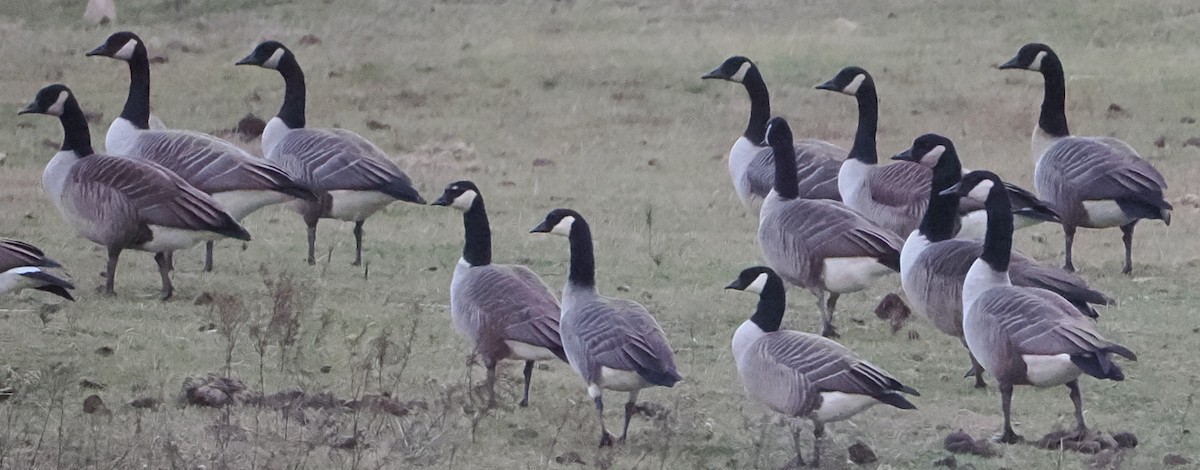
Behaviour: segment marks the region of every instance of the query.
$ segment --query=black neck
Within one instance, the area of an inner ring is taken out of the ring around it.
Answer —
[[[1065,114],[1065,80],[1062,65],[1057,56],[1051,53],[1047,53],[1039,66],[1044,79],[1044,96],[1038,123],[1041,128],[1052,136],[1061,137],[1070,135]]]
[[[283,103],[277,115],[291,130],[305,127],[305,111],[306,89],[304,74],[300,66],[291,52],[285,52],[277,66],[277,70],[285,80],[285,94]]]
[[[756,311],[749,319],[765,332],[771,332],[779,330],[786,307],[786,298],[785,289],[781,279],[776,276],[771,276],[767,280],[760,295]]]
[[[477,195],[469,209],[463,213],[463,217],[465,233],[465,242],[463,252],[463,259],[472,266],[481,266],[491,264],[492,260],[490,226],[482,196]]]
[[[90,139],[90,133],[86,119],[77,101],[73,96],[69,96],[64,103],[63,112],[60,119],[64,132],[64,136],[61,151],[73,151],[78,157],[86,157],[94,154]]]
[[[771,113],[768,90],[762,77],[756,66],[751,66],[743,78],[742,83],[748,93],[751,104],[749,122],[743,135],[757,146],[765,139],[766,125]]]
[[[953,237],[957,218],[960,197],[956,194],[942,195],[938,193],[951,187],[961,180],[961,164],[956,155],[948,151],[942,155],[933,171],[933,177],[931,188],[930,202],[919,227],[920,233],[926,237],[928,241],[935,242],[947,240]]]
[[[146,52],[142,47],[138,46],[128,63],[130,74],[130,84],[127,99],[120,116],[129,121],[136,127],[144,130],[149,128],[150,102],[150,72],[149,63]]]
[[[1013,217],[1011,213],[1011,204],[1005,189],[998,181],[990,190],[985,205],[987,216],[987,230],[985,235],[983,252],[979,259],[988,263],[995,272],[1007,272],[1011,256],[1013,227]]]
[[[859,115],[857,129],[854,142],[849,154],[850,158],[854,158],[866,164],[877,164],[878,160],[876,140],[878,117],[878,99],[873,81],[866,77],[855,94],[857,99]]]
[[[784,199],[794,199],[799,197],[798,181],[795,157],[795,150],[789,138],[789,141],[776,146],[772,146],[774,157],[774,164],[775,174],[774,189],[779,196]]]
[[[595,265],[592,238],[588,224],[583,219],[577,218],[572,225],[569,237],[570,251],[570,265],[568,282],[573,285],[583,287],[595,287]]]

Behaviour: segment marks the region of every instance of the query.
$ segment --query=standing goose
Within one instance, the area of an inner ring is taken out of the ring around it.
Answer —
[[[906,236],[916,228],[926,208],[931,175],[929,170],[921,165],[909,162],[900,162],[885,166],[878,166],[876,139],[878,120],[878,99],[874,82],[870,74],[860,67],[845,67],[832,79],[815,88],[834,91],[856,97],[859,113],[855,138],[847,159],[842,163],[838,178],[839,191],[846,205],[861,213],[868,219],[901,236]]]
[[[1093,323],[1063,297],[1045,289],[1014,286],[1009,279],[1013,226],[1009,203],[999,177],[987,171],[978,171],[965,175],[957,187],[944,191],[965,194],[981,183],[987,191],[988,226],[981,255],[974,261],[965,278],[962,292],[964,333],[967,345],[979,362],[996,377],[1001,394],[1005,428],[998,440],[1012,444],[1022,439],[1011,428],[1011,399],[1014,385],[1031,385],[1039,387],[1067,385],[1075,408],[1076,427],[1073,439],[1081,439],[1087,436],[1078,381],[1080,374],[1118,381],[1125,379],[1122,370],[1112,359],[1113,353],[1135,361],[1135,354],[1123,346],[1106,340],[1097,332]]]
[[[899,269],[899,253],[903,240],[892,232],[876,224],[838,201],[800,199],[796,188],[791,130],[786,121],[777,117],[769,121],[766,133],[767,142],[779,158],[774,159],[776,170],[774,188],[764,201],[760,216],[758,242],[766,264],[789,283],[806,289],[816,296],[822,316],[822,336],[836,337],[837,333],[832,323],[836,302],[842,293],[856,292],[868,288],[877,278]]]
[[[41,89],[34,100],[18,114],[34,113],[58,116],[65,132],[62,147],[49,162],[43,174],[43,185],[49,197],[67,221],[85,238],[106,247],[108,252],[105,285],[100,292],[113,295],[116,266],[121,250],[130,249],[153,252],[162,278],[162,299],[169,299],[173,293],[167,252],[190,247],[202,241],[228,237],[249,241],[250,234],[210,196],[197,189],[169,170],[152,162],[98,154],[93,151],[87,122],[76,99],[66,85],[56,84]]]
[[[72,301],[76,300],[67,289],[74,289],[73,285],[68,281],[46,271],[46,268],[61,268],[60,264],[47,256],[35,246],[16,240],[0,238],[0,294],[30,288],[51,293]]]
[[[969,269],[983,251],[983,244],[977,240],[952,238],[961,198],[954,194],[939,194],[961,181],[961,165],[953,143],[945,137],[934,134],[926,134],[915,139],[911,147],[892,158],[916,162],[934,167],[929,206],[918,229],[909,236],[903,246],[900,259],[902,286],[911,305],[919,312],[925,314],[940,331],[963,341],[962,310],[962,295],[963,283]],[[1062,296],[1083,314],[1094,318],[1099,315],[1090,304],[1111,305],[1113,299],[1089,287],[1082,278],[1055,267],[1046,266],[1015,250],[1011,252],[1010,277],[1015,286],[1043,288]],[[985,387],[982,368],[969,350],[977,388]],[[1011,201],[1011,188],[1005,188]],[[986,198],[987,191],[983,189],[981,197]],[[983,188],[977,187],[975,193],[980,193]]]
[[[738,138],[730,152],[728,162],[730,175],[739,198],[749,210],[757,210],[774,184],[773,151],[762,144],[765,138],[766,124],[771,115],[769,95],[766,85],[756,65],[746,57],[734,56],[727,59],[718,67],[704,75],[701,79],[720,79],[742,84],[748,93],[751,103],[749,122],[742,136]],[[812,139],[801,139],[794,143],[798,187],[800,196],[807,199],[822,199],[841,200],[837,184],[838,171],[847,152],[843,149],[823,141]]]
[[[792,417],[808,418],[814,422],[813,467],[820,467],[820,443],[826,423],[848,419],[872,406],[881,403],[908,410],[917,408],[899,392],[920,396],[917,391],[901,383],[885,371],[859,358],[855,353],[836,342],[819,336],[797,331],[779,330],[786,307],[785,285],[773,270],[766,267],[751,267],[741,272],[738,278],[725,288],[760,294],[757,311],[734,332],[732,347],[737,369],[747,394],[776,412]],[[796,466],[805,465],[797,445]],[[799,443],[799,428],[793,428],[793,441]]]
[[[486,368],[490,403],[495,403],[496,366],[501,359],[524,360],[524,394],[519,406],[528,406],[530,382],[535,361],[559,359],[566,360],[559,333],[560,305],[553,293],[537,274],[523,266],[491,264],[491,233],[483,198],[475,184],[468,180],[449,184],[433,205],[450,206],[462,211],[465,234],[463,254],[456,266],[451,283],[451,314],[455,329],[473,345],[476,353],[480,355]]]
[[[295,181],[283,169],[268,161],[257,158],[233,144],[210,135],[184,130],[152,130],[150,123],[150,70],[147,50],[141,38],[130,32],[118,32],[109,36],[103,44],[88,52],[86,56],[103,56],[127,62],[131,78],[126,102],[121,113],[110,126],[105,139],[106,150],[112,155],[148,160],[167,168],[198,189],[213,196],[236,221],[265,206],[289,201],[295,198],[316,202],[316,196]],[[207,241],[204,270],[212,271],[213,241]]]
[[[632,415],[636,410],[636,399],[641,389],[656,386],[671,387],[682,379],[676,368],[673,352],[661,327],[643,306],[633,301],[602,296],[596,290],[593,244],[589,225],[578,212],[568,209],[555,209],[548,214],[543,222],[532,229],[530,233],[550,233],[567,237],[570,245],[570,265],[568,279],[563,292],[560,331],[564,350],[571,367],[584,379],[599,416],[601,431],[600,447],[613,445],[613,441],[605,426],[602,396],[603,389],[628,392],[621,442],[625,440]]]
[[[365,219],[395,201],[425,204],[409,177],[379,148],[361,136],[348,130],[307,128],[305,118],[306,95],[304,74],[293,53],[279,42],[265,40],[236,65],[256,65],[264,68],[277,70],[284,79],[285,95],[280,111],[267,124],[262,135],[263,155],[289,172],[299,182],[317,193],[318,203],[301,203],[300,211],[308,228],[308,264],[316,264],[314,255],[317,223],[322,217],[355,222],[354,232],[356,247],[354,266],[361,265],[363,226]]]
[[[1042,73],[1044,81],[1044,96],[1039,118],[1033,132],[1031,148],[1035,163],[1034,186],[1040,198],[1050,202],[1062,218],[1065,242],[1065,269],[1073,272],[1072,248],[1076,227],[1097,228],[1121,227],[1125,252],[1123,274],[1132,273],[1132,241],[1135,224],[1141,219],[1160,219],[1170,225],[1172,206],[1163,198],[1167,185],[1162,175],[1125,142],[1109,137],[1078,137],[1070,134],[1065,114],[1065,82],[1062,64],[1054,51],[1044,44],[1030,43],[1022,47],[1014,58],[1000,65],[999,69],[1023,69]]]

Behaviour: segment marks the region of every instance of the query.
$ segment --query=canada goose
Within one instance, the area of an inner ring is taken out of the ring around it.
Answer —
[[[193,246],[201,241],[227,237],[250,241],[250,234],[210,196],[197,189],[164,167],[152,162],[94,153],[87,124],[76,98],[65,85],[55,84],[41,89],[33,102],[19,112],[58,116],[65,132],[61,149],[49,162],[43,174],[43,187],[64,218],[85,238],[108,248],[105,286],[100,292],[113,295],[116,266],[121,250],[128,249],[154,252],[162,281],[162,299],[169,299],[173,293],[166,252]]]
[[[1070,134],[1065,113],[1065,82],[1062,64],[1054,51],[1044,44],[1031,43],[1023,46],[1015,57],[1001,65],[999,69],[1023,69],[1042,73],[1044,81],[1044,96],[1039,118],[1033,132],[1031,148],[1035,162],[1034,185],[1039,197],[1049,202],[1062,218],[1065,240],[1065,269],[1073,272],[1072,248],[1076,227],[1096,228],[1121,227],[1125,252],[1123,274],[1132,273],[1132,241],[1135,224],[1141,219],[1160,219],[1170,225],[1172,205],[1163,199],[1167,185],[1162,175],[1125,142],[1109,137],[1078,137]]]
[[[263,155],[286,170],[302,184],[316,191],[320,203],[301,204],[301,212],[308,228],[308,263],[315,264],[314,253],[317,221],[322,217],[355,222],[354,232],[356,245],[355,266],[361,265],[363,225],[366,218],[395,201],[425,204],[409,177],[379,148],[358,134],[342,129],[305,128],[305,82],[302,70],[293,53],[279,42],[265,40],[236,65],[254,65],[278,71],[285,82],[285,96],[279,113],[267,123],[262,135]]]
[[[592,238],[588,223],[578,212],[568,209],[554,209],[530,233],[550,233],[567,237],[570,245],[570,263],[568,279],[563,291],[560,332],[566,356],[572,368],[584,379],[599,416],[601,431],[600,447],[613,445],[612,437],[607,431],[604,421],[602,389],[628,392],[623,430],[620,440],[625,441],[630,420],[636,409],[636,399],[641,389],[656,386],[671,387],[682,379],[676,368],[673,352],[661,327],[643,306],[633,301],[602,296],[596,292],[595,268]]]
[[[845,67],[832,79],[815,87],[818,89],[834,91],[855,97],[858,103],[859,115],[855,139],[847,158],[842,164],[838,177],[838,189],[846,205],[861,213],[868,219],[902,236],[906,236],[917,227],[926,207],[931,174],[927,168],[911,162],[900,162],[878,167],[876,139],[878,119],[878,99],[874,82],[870,74],[860,67]]]
[[[76,300],[67,289],[74,289],[72,283],[46,271],[45,268],[61,268],[60,264],[47,256],[35,246],[16,240],[0,238],[0,294],[30,288],[51,293],[72,301]]]
[[[759,302],[754,314],[735,331],[732,341],[732,349],[739,374],[747,394],[776,412],[792,417],[808,417],[814,424],[813,467],[820,466],[820,443],[826,423],[848,419],[874,405],[882,403],[901,409],[917,409],[900,392],[920,396],[917,391],[901,383],[885,371],[861,359],[852,351],[832,340],[799,331],[779,330],[786,307],[785,287],[780,277],[768,267],[752,267],[742,271],[738,278],[725,288],[759,293]],[[796,465],[805,465],[797,445]],[[793,428],[793,440],[799,443],[799,428]]]
[[[295,198],[316,202],[314,193],[295,182],[283,169],[272,163],[254,156],[231,143],[207,134],[180,130],[150,130],[150,70],[147,50],[141,38],[130,32],[124,31],[111,34],[103,44],[88,52],[86,56],[102,56],[128,62],[131,78],[127,100],[121,113],[110,125],[105,142],[106,149],[112,155],[148,160],[167,168],[197,188],[211,195],[237,220],[265,206],[289,201]],[[213,241],[207,241],[204,271],[212,271]]]
[[[769,95],[766,85],[756,65],[746,57],[734,56],[727,59],[718,67],[703,75],[701,79],[720,79],[742,84],[750,97],[751,105],[749,122],[742,136],[738,138],[730,152],[728,161],[729,169],[737,194],[748,210],[757,210],[774,184],[773,154],[770,148],[761,145],[765,138],[766,124],[771,115]],[[798,184],[800,196],[807,199],[822,199],[841,200],[837,185],[838,171],[847,153],[844,149],[816,139],[801,139],[794,143]]]
[[[758,242],[765,261],[787,282],[806,289],[816,296],[822,315],[822,336],[836,337],[837,333],[832,323],[836,302],[842,293],[856,292],[867,288],[879,277],[899,269],[899,251],[903,242],[895,233],[878,225],[841,203],[833,201],[800,199],[795,185],[791,142],[792,134],[786,121],[776,116],[768,122],[766,140],[779,158],[774,159],[776,170],[774,188],[764,201],[760,216]]]
[[[911,147],[892,158],[918,162],[934,167],[929,206],[918,229],[909,235],[903,246],[900,259],[902,285],[909,301],[916,310],[926,315],[939,330],[964,342],[962,320],[962,296],[963,282],[972,264],[984,250],[982,242],[971,239],[952,239],[960,198],[957,194],[940,195],[961,180],[961,165],[952,140],[936,134],[925,134],[915,139]],[[1113,299],[1089,287],[1082,278],[1055,267],[1046,266],[1015,250],[1011,252],[1010,277],[1013,285],[1047,289],[1065,298],[1083,314],[1094,318],[1099,315],[1089,304],[1110,305]],[[971,354],[976,388],[985,388],[982,368]],[[975,193],[986,199],[986,192],[977,186]],[[1005,188],[1007,195],[1012,198],[1011,188]],[[961,200],[971,200],[969,196]]]
[[[450,288],[451,313],[455,329],[470,342],[481,357],[486,368],[490,403],[495,401],[494,387],[497,363],[504,359],[524,360],[524,394],[519,406],[528,406],[530,382],[535,361],[558,358],[567,361],[559,334],[560,305],[554,294],[538,275],[524,266],[492,264],[491,255],[491,233],[483,198],[477,186],[468,180],[449,184],[433,205],[450,206],[463,212],[465,240],[462,256],[456,265]]]
[[[964,334],[968,346],[980,363],[996,377],[1001,394],[1005,428],[999,438],[1000,442],[1011,443],[1021,440],[1011,427],[1011,398],[1014,385],[1031,385],[1039,387],[1067,385],[1075,408],[1076,427],[1074,439],[1087,436],[1078,381],[1080,374],[1119,381],[1125,379],[1122,370],[1112,359],[1113,353],[1135,361],[1135,354],[1123,346],[1106,340],[1097,332],[1093,323],[1063,297],[1045,289],[1014,286],[1009,279],[1013,224],[1008,200],[999,177],[985,170],[966,174],[959,184],[945,191],[965,194],[981,184],[987,189],[988,226],[981,255],[974,261],[965,278],[962,293]]]

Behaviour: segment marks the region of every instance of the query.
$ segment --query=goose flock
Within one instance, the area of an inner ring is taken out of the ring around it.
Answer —
[[[881,166],[876,141],[880,106],[874,77],[861,67],[846,67],[815,88],[854,96],[858,110],[857,130],[849,151],[815,138],[796,139],[786,118],[774,116],[760,67],[744,56],[732,56],[701,77],[740,83],[750,96],[750,121],[729,152],[729,172],[737,198],[758,218],[757,240],[764,265],[744,268],[727,288],[759,294],[758,305],[732,335],[733,360],[748,397],[787,417],[806,418],[814,424],[811,464],[819,466],[825,424],[849,419],[879,403],[910,411],[919,392],[838,342],[834,314],[839,296],[866,290],[896,272],[907,301],[941,331],[966,346],[975,387],[986,387],[985,372],[993,376],[1001,395],[1002,443],[1020,441],[1011,424],[1013,385],[1067,386],[1077,422],[1070,439],[1088,439],[1079,378],[1084,375],[1118,381],[1125,377],[1114,356],[1136,361],[1134,351],[1101,336],[1098,307],[1115,303],[1073,272],[1072,247],[1076,228],[1120,227],[1125,251],[1123,273],[1132,272],[1133,227],[1142,219],[1172,220],[1163,176],[1129,145],[1111,137],[1076,137],[1066,127],[1064,70],[1056,53],[1044,44],[1028,44],[999,68],[1041,72],[1045,95],[1032,139],[1034,191],[1023,189],[986,170],[964,171],[955,143],[940,134],[923,134]],[[63,128],[62,146],[45,167],[42,186],[64,221],[81,236],[108,250],[102,294],[113,295],[118,259],[124,250],[153,252],[161,278],[161,299],[172,298],[173,253],[206,242],[205,271],[213,270],[213,242],[226,238],[252,240],[241,220],[263,207],[288,202],[307,226],[307,262],[313,265],[317,222],[323,218],[354,222],[355,265],[361,264],[364,220],[396,201],[425,205],[413,182],[379,147],[348,129],[307,127],[305,76],[294,53],[278,41],[263,41],[235,65],[254,65],[280,72],[285,90],[282,106],[262,131],[262,159],[216,136],[158,126],[150,112],[150,66],[145,42],[133,32],[117,32],[86,54],[126,61],[131,76],[125,106],[107,130],[104,153],[94,150],[80,100],[65,84],[46,85],[21,112],[57,116]],[[462,211],[464,235],[462,254],[449,281],[451,323],[485,365],[489,403],[496,404],[497,365],[505,359],[524,363],[524,392],[518,406],[527,406],[536,361],[565,361],[578,376],[597,410],[601,447],[626,440],[641,390],[683,382],[667,335],[645,305],[599,294],[591,226],[578,210],[555,208],[531,232],[567,237],[570,269],[560,298],[534,271],[524,266],[493,263],[490,225],[482,191],[476,181],[451,182],[432,204]],[[35,288],[74,301],[73,286],[62,266],[28,243],[0,238],[0,293]],[[1013,230],[1036,223],[1062,224],[1065,244],[1064,267],[1049,266],[1013,249]],[[815,295],[822,325],[818,334],[781,329],[788,284]],[[605,423],[603,391],[627,392],[621,436],[615,439]],[[806,462],[798,450],[794,465]]]

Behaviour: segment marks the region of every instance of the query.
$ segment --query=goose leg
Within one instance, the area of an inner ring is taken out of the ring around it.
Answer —
[[[497,376],[496,370],[497,364],[495,361],[488,361],[485,363],[486,371],[486,386],[488,390],[489,397],[488,402],[488,408],[492,408],[496,405],[495,384]]]
[[[360,220],[355,222],[355,226],[353,232],[355,237],[356,251],[355,259],[351,266],[360,266],[362,261],[362,247],[363,227],[364,221]]]
[[[1075,268],[1072,261],[1072,251],[1073,241],[1076,230],[1075,226],[1063,224],[1065,248],[1065,263],[1063,269],[1069,272],[1074,272]]]
[[[629,397],[627,402],[624,407],[625,411],[624,420],[623,431],[619,441],[624,442],[627,437],[628,428],[632,417],[637,411],[636,400],[640,390],[634,390],[629,393]]]
[[[1124,266],[1122,272],[1124,274],[1131,274],[1132,270],[1132,245],[1134,229],[1137,222],[1137,219],[1128,224],[1120,227],[1123,233],[1122,238],[1125,250]]]
[[[832,323],[833,319],[833,313],[832,306],[835,305],[839,294],[835,293],[831,293],[828,302],[826,300],[826,292],[822,290],[817,290],[815,294],[818,300],[818,306],[821,312],[822,322],[822,326],[821,335],[827,338],[836,338],[840,337]]]
[[[114,284],[116,270],[120,254],[123,249],[116,247],[108,247],[108,257],[106,266],[105,281],[105,285],[99,289],[100,293],[106,296],[111,296],[115,295]]]
[[[793,422],[791,426],[792,430],[792,436],[794,448],[796,456],[793,460],[783,467],[785,469],[796,469],[806,466],[805,462],[802,456],[801,441],[800,435],[801,431],[800,426]]]
[[[526,361],[523,373],[524,377],[524,391],[523,398],[519,404],[520,407],[528,407],[530,385],[532,373],[534,366],[534,361]]]
[[[167,264],[168,268],[170,271],[174,271],[173,255],[174,251],[167,251],[166,254]]]
[[[972,366],[972,370],[968,371],[967,376],[975,375],[975,383],[974,387],[977,389],[982,389],[986,388],[986,383],[983,377],[984,369],[972,352],[968,349],[968,353]],[[964,339],[963,341],[964,348],[967,346]]]
[[[824,423],[814,421],[814,427],[813,434],[814,436],[813,453],[812,461],[810,465],[811,467],[816,468],[820,466],[820,444],[824,434]]]
[[[1082,407],[1082,398],[1077,380],[1072,380],[1066,384],[1070,391],[1070,397],[1074,405],[1076,422],[1075,439],[1081,439],[1085,438],[1088,432],[1084,419]]]
[[[171,298],[173,294],[173,288],[169,274],[171,270],[170,263],[170,256],[169,252],[157,252],[154,257],[156,262],[157,262],[162,283],[161,300],[167,300]]]
[[[998,383],[998,387],[1001,393],[1002,409],[1004,417],[1004,427],[1003,434],[998,437],[997,441],[1001,443],[1010,444],[1021,442],[1023,438],[1015,433],[1011,426],[1011,403],[1013,388],[1013,384],[1002,381]]]
[[[601,438],[599,443],[599,447],[611,447],[613,443],[612,435],[606,430],[604,419],[602,396],[600,395],[598,386],[593,385],[589,387],[589,393],[593,395],[594,402],[601,428]]]
[[[315,252],[316,230],[316,220],[307,223],[307,242],[308,246],[307,257],[307,262],[310,266],[315,264]]]
[[[205,249],[204,272],[211,272],[213,268],[213,259],[214,241],[208,241],[205,245]]]

